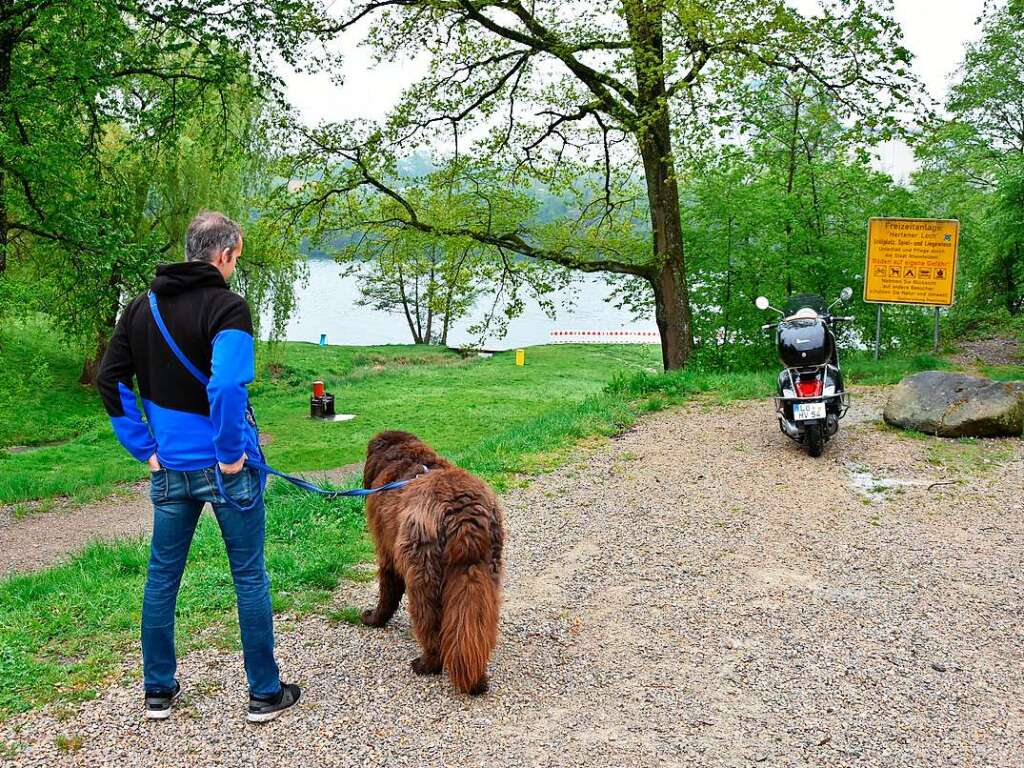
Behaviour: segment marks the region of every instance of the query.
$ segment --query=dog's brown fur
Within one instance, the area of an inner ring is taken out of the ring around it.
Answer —
[[[379,584],[378,606],[361,614],[365,625],[383,627],[394,614],[405,591],[413,630],[423,652],[411,665],[416,674],[439,674],[444,668],[458,690],[477,696],[488,689],[486,666],[497,639],[502,570],[503,518],[498,498],[485,483],[439,456],[430,447],[410,433],[391,431],[378,434],[369,443],[364,471],[364,487],[370,488],[423,473],[423,466],[430,470],[403,488],[368,496],[366,508],[369,527],[375,543]]]

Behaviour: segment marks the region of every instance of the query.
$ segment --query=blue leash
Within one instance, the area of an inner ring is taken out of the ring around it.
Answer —
[[[264,462],[246,457],[245,466],[258,470],[259,476],[258,491],[249,505],[242,505],[230,496],[224,487],[224,477],[219,465],[215,465],[215,475],[218,492],[231,507],[241,512],[247,512],[255,508],[262,500],[268,475],[279,477],[298,487],[329,499],[341,497],[364,497],[384,491],[397,490],[406,486],[419,477],[429,472],[429,468],[423,465],[423,471],[412,478],[392,481],[376,488],[362,488],[342,490],[328,489],[316,485],[302,478],[278,471]]]
[[[250,504],[243,505],[229,495],[224,486],[223,474],[218,463],[214,466],[217,489],[228,505],[240,512],[247,512],[257,507],[262,500],[268,475],[279,477],[296,486],[305,490],[331,499],[341,497],[365,497],[376,493],[403,488],[417,478],[428,472],[429,468],[422,464],[424,472],[408,479],[396,480],[375,488],[363,488],[343,490],[327,489],[316,485],[302,478],[286,474],[273,468],[262,460],[247,456],[245,465],[257,470],[259,477],[258,490]],[[169,348],[182,365],[199,381],[206,387],[209,383],[209,377],[205,376],[186,356],[174,340],[165,324],[158,307],[155,294],[150,290],[148,296],[151,313],[157,326]],[[247,418],[256,430],[258,436],[258,429],[251,406],[247,404]]]

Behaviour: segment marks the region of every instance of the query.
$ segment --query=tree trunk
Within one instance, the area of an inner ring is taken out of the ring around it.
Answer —
[[[419,276],[415,276],[413,284],[414,292],[413,303],[415,322],[415,330],[414,335],[416,344],[420,344],[424,343],[423,334],[423,325],[422,306],[420,296]]]
[[[104,319],[103,327],[97,333],[95,350],[93,356],[85,359],[78,383],[94,387],[99,369],[116,325],[117,316],[116,311]]]
[[[100,365],[116,326],[120,305],[122,278],[120,271],[120,264],[115,261],[108,279],[108,286],[111,290],[113,297],[106,316],[102,318],[102,324],[97,333],[95,353],[92,357],[85,360],[79,380],[79,384],[94,386]]]
[[[83,366],[78,382],[83,385],[94,386],[103,357],[109,344],[109,335],[105,335],[102,330],[97,337],[97,345],[93,356],[86,359]]]
[[[450,319],[450,291],[449,293],[449,297],[442,315],[442,328],[440,340],[440,345],[446,347],[448,344],[448,338]]]
[[[407,321],[415,344],[421,343],[421,339],[419,327],[419,315],[418,300],[414,298],[411,303],[405,288],[404,277],[400,265],[398,271],[399,277],[398,281],[400,296]],[[415,311],[415,317],[412,315]]]
[[[0,131],[5,135],[11,122],[8,107],[10,100],[11,60],[13,52],[13,41],[7,32],[0,37]],[[6,172],[0,162],[0,276],[4,273],[7,267],[10,241],[9,234],[9,216],[7,206]]]
[[[0,168],[0,277],[5,272],[7,265],[9,246],[9,239],[8,216],[6,204],[6,180],[4,171]]]
[[[426,296],[427,308],[427,316],[425,337],[425,342],[429,344],[433,343],[433,326],[434,304],[433,298],[435,283],[435,270],[436,246],[432,246],[431,251],[431,265],[429,273],[429,279]]]
[[[448,345],[448,336],[451,323],[451,314],[456,282],[458,277],[458,270],[452,282],[448,287],[442,313],[442,327],[440,343],[443,347]]]
[[[693,350],[692,325],[687,283],[677,179],[671,143],[670,117],[665,79],[665,56],[662,20],[664,9],[662,2],[648,3],[644,0],[627,0],[623,3],[624,17],[629,31],[637,86],[636,110],[640,118],[634,129],[644,167],[652,229],[653,261],[646,276],[654,291],[656,321],[660,332],[664,370],[682,369]]]
[[[649,280],[654,292],[656,321],[661,339],[663,366],[666,371],[683,369],[693,349],[693,341],[685,273],[681,253],[678,261],[670,260]]]
[[[734,217],[730,206],[730,211],[727,217],[726,268],[725,284],[722,305],[722,339],[720,344],[717,336],[715,341],[719,365],[723,362],[723,355],[726,345],[729,344],[731,333],[731,309],[733,274],[733,244],[732,237],[734,221]]]
[[[464,264],[470,252],[470,248],[468,246],[463,249],[462,255],[457,265],[453,275],[450,277],[443,311],[443,324],[441,341],[441,345],[447,347],[448,343],[448,335],[451,323],[451,315],[455,292],[458,285],[459,278]]]
[[[1019,299],[1014,272],[1015,263],[1018,259],[1020,254],[1020,248],[1019,244],[1014,244],[1012,250],[1003,261],[1003,275],[1007,309],[1011,316],[1016,316],[1020,311]]]
[[[398,276],[397,285],[402,306],[414,343],[420,343],[417,334],[417,329],[411,314],[408,297],[405,290],[404,277],[400,263],[397,267]]]
[[[672,154],[668,116],[663,114],[648,130],[639,145],[644,164],[652,226],[654,265],[648,279],[654,291],[656,321],[660,333],[664,370],[682,369],[693,350],[692,323],[688,292],[677,182]]]
[[[792,94],[792,103],[793,109],[792,126],[787,145],[788,161],[786,189],[786,199],[787,205],[791,204],[791,200],[795,187],[795,179],[797,168],[797,143],[799,135],[802,105],[803,85],[800,91]],[[784,228],[785,236],[785,270],[786,296],[792,295],[794,291],[792,276],[792,243],[793,225],[791,213],[787,210]]]

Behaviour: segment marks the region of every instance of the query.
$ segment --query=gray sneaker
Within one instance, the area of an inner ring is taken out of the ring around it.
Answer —
[[[264,698],[250,695],[247,720],[250,722],[257,723],[267,722],[276,718],[286,710],[298,703],[301,695],[301,691],[298,685],[282,683],[281,689],[275,696]]]
[[[174,704],[181,695],[181,686],[176,679],[173,691],[147,691],[145,694],[145,719],[158,720],[166,719],[170,717],[172,708]]]

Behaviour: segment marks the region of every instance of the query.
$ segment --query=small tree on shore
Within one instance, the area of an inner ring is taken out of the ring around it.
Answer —
[[[300,214],[301,228],[312,233],[317,245],[345,266],[345,275],[356,278],[361,294],[360,304],[404,316],[414,343],[447,345],[452,327],[478,305],[482,317],[467,331],[481,338],[504,335],[508,322],[524,311],[524,298],[530,297],[551,316],[556,308],[548,294],[568,284],[570,275],[563,268],[522,258],[502,246],[488,245],[469,235],[444,237],[403,224],[406,209],[390,195],[365,194],[333,195],[334,184],[356,172],[351,164],[326,167],[318,180],[306,185],[292,204],[292,212]],[[408,196],[409,204],[436,224],[454,229],[472,222],[482,226],[513,227],[516,222],[535,219],[542,204],[538,197],[499,187],[500,178],[493,169],[454,161],[443,168],[430,170],[421,176],[400,175],[388,182]]]

